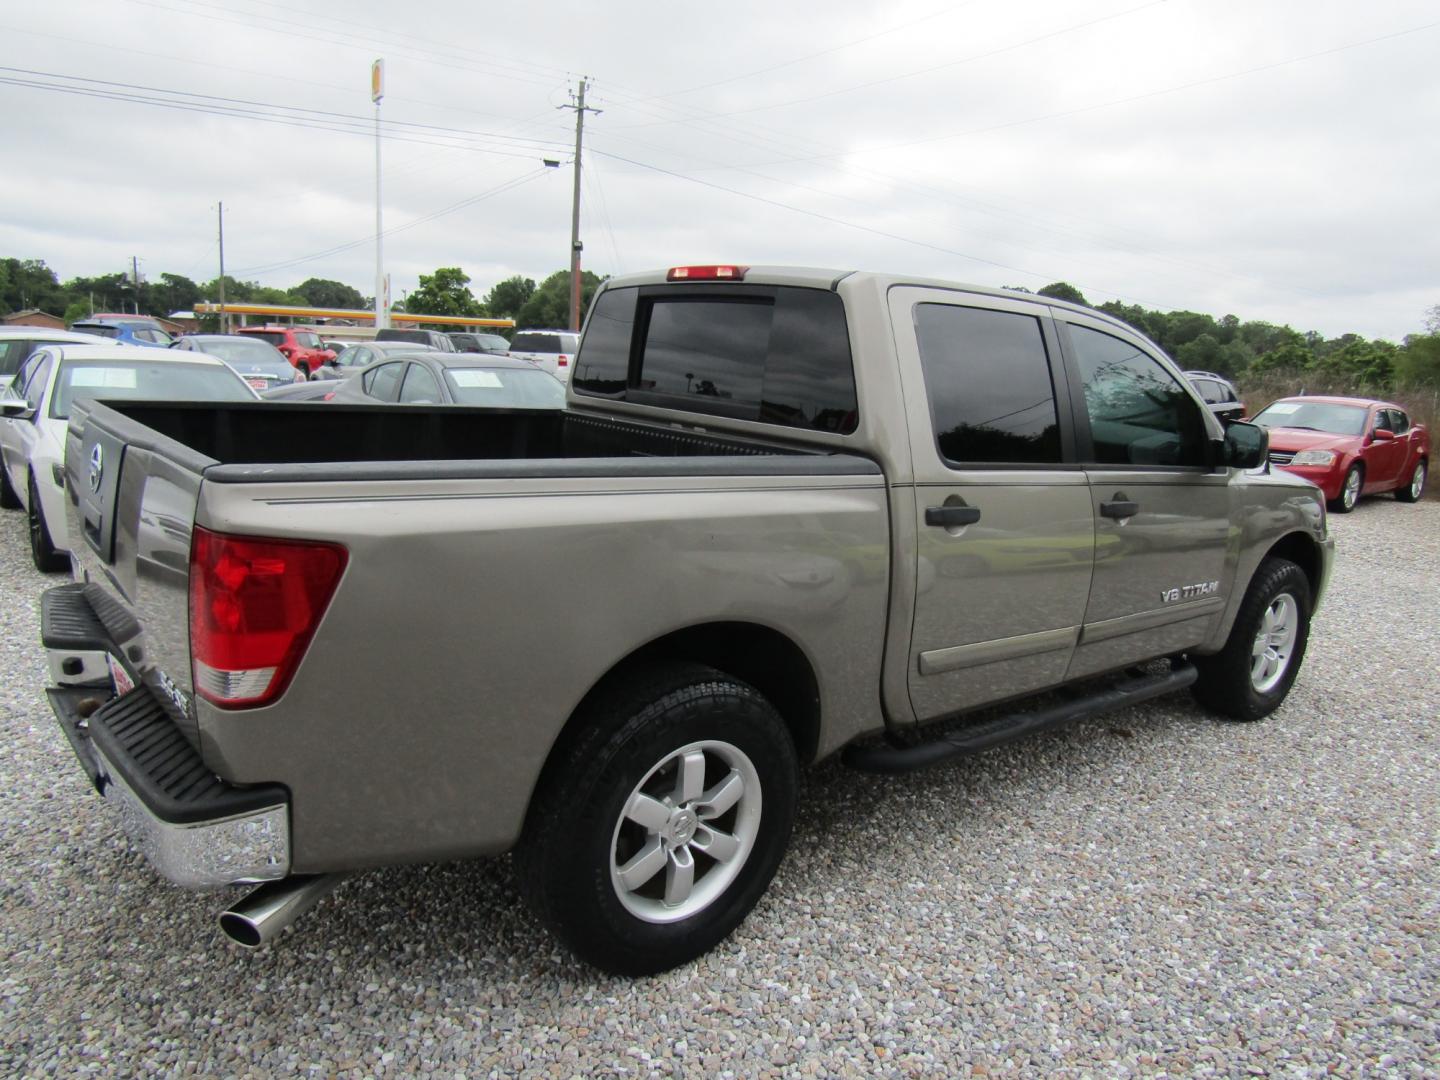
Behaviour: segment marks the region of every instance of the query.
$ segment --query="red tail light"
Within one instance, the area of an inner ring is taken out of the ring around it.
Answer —
[[[671,268],[667,274],[667,281],[687,280],[742,280],[750,267],[735,265],[704,265]]]
[[[349,558],[346,549],[338,544],[221,535],[197,526],[192,540],[189,586],[189,616],[195,692],[213,704],[228,709],[260,707],[276,700],[288,686],[333,595]]]
[[[557,366],[568,366],[568,359],[566,355],[560,353],[557,360]]]

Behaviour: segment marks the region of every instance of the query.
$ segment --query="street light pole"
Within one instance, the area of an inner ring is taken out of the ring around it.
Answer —
[[[384,91],[383,83],[384,63],[382,58],[374,61],[371,68],[371,85],[372,101],[375,106],[375,169],[376,249],[375,326],[377,331],[388,326],[388,299],[385,295],[385,281],[383,267],[383,228],[381,186],[381,116],[380,104]]]

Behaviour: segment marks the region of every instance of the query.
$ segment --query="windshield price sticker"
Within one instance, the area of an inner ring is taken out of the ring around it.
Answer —
[[[457,387],[467,389],[475,388],[496,389],[503,389],[503,384],[498,375],[494,372],[482,370],[451,370],[449,374]]]
[[[126,389],[135,389],[137,385],[137,374],[134,369],[122,368],[75,368],[70,375],[70,383],[71,387]]]

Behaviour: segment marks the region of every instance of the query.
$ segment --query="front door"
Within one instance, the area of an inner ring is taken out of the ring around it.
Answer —
[[[1085,472],[1075,460],[1072,425],[1054,328],[1046,306],[938,288],[905,287],[891,290],[890,302],[905,401],[913,466],[918,559],[908,682],[911,705],[921,721],[1049,686],[1063,678],[1077,640],[1090,588],[1095,530]]]
[[[1066,312],[1059,324],[1071,385],[1077,387],[1078,450],[1086,464],[1096,532],[1095,570],[1080,641],[1068,676],[1082,677],[1192,647],[1207,638],[1224,611],[1230,508],[1227,470],[1207,467],[1208,441],[1221,435],[1219,427],[1184,380],[1163,364],[1144,341],[1111,324]]]

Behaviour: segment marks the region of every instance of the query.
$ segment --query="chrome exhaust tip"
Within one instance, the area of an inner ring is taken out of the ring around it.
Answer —
[[[275,939],[288,925],[307,912],[345,880],[345,874],[319,874],[315,875],[296,875],[263,884],[219,916],[220,928],[232,941],[244,947],[255,949]]]

